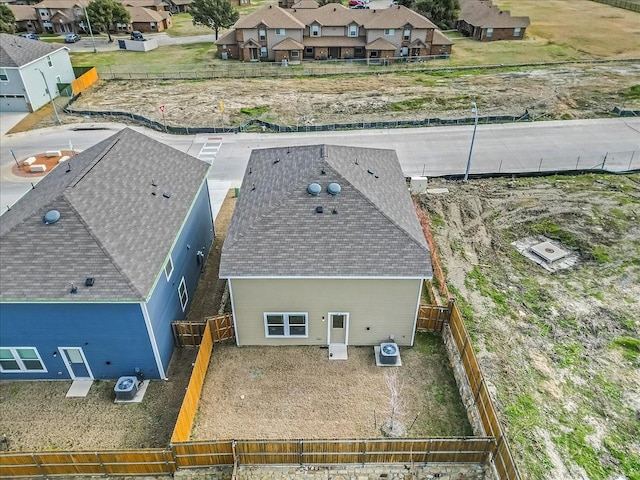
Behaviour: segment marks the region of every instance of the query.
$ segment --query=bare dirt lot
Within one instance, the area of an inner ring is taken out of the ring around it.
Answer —
[[[181,127],[204,127],[239,125],[256,118],[284,125],[309,125],[346,122],[367,122],[435,118],[462,118],[471,116],[470,103],[476,100],[482,116],[503,115],[521,116],[527,109],[534,118],[555,119],[591,118],[607,116],[615,106],[640,110],[640,98],[630,93],[630,88],[638,83],[640,64],[621,63],[602,65],[567,66],[542,69],[527,69],[519,71],[470,71],[445,74],[436,72],[331,77],[325,78],[223,79],[211,81],[102,81],[83,94],[73,105],[73,109],[131,112],[159,122],[163,120],[157,105],[166,105],[166,124]],[[225,103],[224,116],[220,112],[220,99]],[[77,117],[66,122],[94,120]]]
[[[297,438],[373,438],[382,436],[379,428],[390,417],[390,391],[385,382],[385,376],[397,369],[402,402],[400,419],[408,429],[417,418],[407,437],[472,435],[440,337],[426,334],[419,334],[415,348],[401,348],[402,367],[376,367],[373,347],[349,347],[347,361],[328,360],[328,349],[316,347],[236,347],[232,345],[221,345],[214,348],[202,395],[192,439]]]
[[[44,451],[99,450],[162,447],[167,447],[176,421],[191,371],[191,365],[195,358],[195,350],[182,349],[176,351],[168,372],[169,381],[151,381],[142,403],[126,404],[115,404],[113,389],[116,381],[95,381],[86,398],[64,398],[71,384],[70,380],[53,382],[3,381],[0,387],[0,436],[6,435],[9,449],[13,451]]]
[[[571,479],[640,478],[640,176],[589,176],[480,180],[464,184],[434,180],[433,185],[450,189],[447,194],[425,196],[422,201],[431,218],[448,285],[463,310],[486,379],[490,385],[522,473],[526,479]],[[510,242],[534,235],[545,235],[578,253],[578,263],[571,269],[551,273],[519,254]]]

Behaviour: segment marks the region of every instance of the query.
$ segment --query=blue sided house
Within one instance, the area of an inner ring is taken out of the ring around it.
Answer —
[[[125,129],[59,165],[0,217],[0,379],[114,379],[139,372],[146,378],[165,379],[174,348],[171,322],[185,317],[211,246],[214,234],[207,182],[210,165],[130,129]]]

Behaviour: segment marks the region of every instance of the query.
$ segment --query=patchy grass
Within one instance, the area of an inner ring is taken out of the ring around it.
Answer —
[[[640,26],[638,13],[594,2],[586,2],[582,0],[499,0],[495,2],[501,9],[510,11],[513,16],[529,16],[532,24],[526,29],[526,34],[533,42],[541,42],[542,46],[557,51],[559,59],[565,56],[571,57],[575,55],[585,58],[635,58],[640,50]],[[567,19],[579,19],[580,28],[567,28]],[[492,42],[490,43],[520,43],[519,42]],[[526,52],[522,58],[528,58]]]
[[[254,117],[258,117],[270,111],[270,107],[268,106],[258,106],[254,107],[244,107],[239,110],[242,114]]]
[[[89,52],[71,52],[70,56],[74,66],[116,67],[123,66],[133,67],[138,66],[142,63],[147,67],[155,67],[151,70],[161,72],[169,68],[175,70],[175,65],[195,65],[202,66],[202,64],[213,63],[216,50],[216,46],[210,42],[167,46],[146,52],[137,52],[122,50],[95,53]]]
[[[166,30],[165,33],[172,37],[179,37],[201,35],[208,35],[216,33],[212,29],[199,25],[193,25],[193,17],[188,13],[179,13],[172,16],[172,27]]]
[[[637,375],[640,355],[640,261],[640,231],[636,217],[640,207],[640,187],[637,176],[587,175],[582,176],[484,180],[460,186],[448,181],[449,196],[433,197],[425,204],[430,216],[436,214],[456,220],[447,222],[447,228],[433,230],[446,269],[449,289],[456,297],[470,333],[487,381],[496,387],[496,407],[505,424],[512,449],[524,480],[570,478],[640,478],[637,410],[640,391],[640,379]],[[518,254],[509,242],[533,234],[544,234],[581,249],[582,255],[574,268],[550,274]],[[461,240],[468,261],[451,247],[453,239]]]

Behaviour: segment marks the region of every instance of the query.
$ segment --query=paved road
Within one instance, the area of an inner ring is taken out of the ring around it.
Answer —
[[[323,143],[395,149],[405,174],[409,176],[435,176],[463,174],[467,163],[473,126],[447,126],[426,128],[283,134],[249,133],[236,134],[176,136],[148,130],[139,127],[135,128],[181,151],[206,159],[204,153],[217,151],[209,177],[213,196],[222,195],[228,188],[239,185],[252,149],[289,145],[299,145]],[[602,167],[616,171],[640,168],[640,118],[620,118],[490,125],[479,125],[474,144],[470,174],[504,172],[553,171]],[[11,149],[19,160],[39,152],[54,149],[69,149],[69,141],[76,150],[86,149],[120,129],[122,124],[93,124],[98,130],[75,130],[72,125],[16,134],[3,137],[0,149],[0,209],[5,210],[30,188],[30,179],[17,178],[10,173],[14,164]]]

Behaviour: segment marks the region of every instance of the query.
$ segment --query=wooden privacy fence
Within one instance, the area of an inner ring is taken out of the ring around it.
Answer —
[[[461,315],[457,306],[454,302],[451,306],[451,314],[448,322],[454,342],[460,356],[460,360],[473,396],[486,435],[496,439],[496,451],[492,458],[500,479],[510,479],[519,480],[520,476],[506,439],[504,435],[475,354]]]
[[[238,465],[325,465],[356,464],[445,463],[468,463],[483,464],[489,461],[496,448],[495,439],[486,437],[470,437],[466,438],[400,439],[363,439],[357,440],[347,439],[325,440],[256,440],[201,442],[189,442],[173,445],[173,449],[177,468],[199,468],[214,465],[233,465],[236,461]]]
[[[66,452],[4,453],[0,455],[0,478],[14,478],[40,476],[45,477],[68,477],[72,475],[139,475],[170,474],[175,472],[175,462],[173,452],[167,449],[147,449],[134,451]]]
[[[183,321],[176,321],[172,322],[172,328],[175,346],[186,347],[199,346],[205,333],[205,327],[209,324],[213,343],[234,338],[235,334],[233,324],[233,319],[231,314],[224,314],[205,318],[203,322]]]
[[[434,305],[420,305],[418,313],[417,322],[416,326],[418,330],[433,332],[441,332],[445,323],[449,321],[450,314],[451,310],[450,307],[445,307]]]
[[[211,332],[211,328],[212,322],[207,322],[188,386],[180,409],[172,435],[171,442],[183,442],[188,440],[190,436],[193,424],[198,407],[200,397],[213,347],[213,338]]]
[[[429,219],[428,219],[427,215],[419,204],[414,199],[414,208],[422,227],[425,238],[429,246],[432,266],[433,274],[437,282],[441,292],[442,292],[448,300],[450,296],[447,286],[445,277],[441,265],[434,239],[430,229]]]

